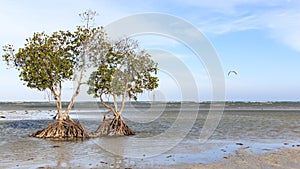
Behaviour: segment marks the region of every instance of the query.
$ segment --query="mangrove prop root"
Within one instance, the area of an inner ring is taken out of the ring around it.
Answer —
[[[121,117],[116,118],[116,117],[111,120],[112,121],[108,120],[104,120],[103,122],[96,131],[90,134],[91,137],[108,136],[120,136],[129,135],[133,135],[135,134],[129,127]]]
[[[84,127],[78,122],[74,122],[74,121],[70,119],[68,120],[58,120],[54,122],[51,123],[48,127],[44,129],[31,134],[29,136],[33,137],[42,138],[87,138],[88,136],[88,134]]]

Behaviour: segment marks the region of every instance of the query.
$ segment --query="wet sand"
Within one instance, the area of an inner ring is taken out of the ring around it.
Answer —
[[[153,120],[156,114],[143,113],[140,111],[148,108],[131,109],[127,115],[134,121],[128,121],[128,125],[136,132],[136,136],[116,138],[100,138],[72,141],[58,141],[44,140],[28,137],[28,134],[44,128],[52,121],[55,111],[48,108],[38,109],[31,109],[35,105],[31,105],[30,109],[26,110],[11,108],[0,112],[0,136],[0,168],[195,168],[237,169],[242,168],[257,169],[262,168],[299,169],[300,163],[300,112],[297,107],[287,111],[287,107],[261,111],[260,107],[256,110],[250,107],[244,110],[245,106],[235,107],[225,112],[219,126],[209,140],[201,145],[199,141],[199,137],[206,115],[204,110],[199,111],[197,119],[190,131],[179,143],[174,143],[176,132],[167,139],[158,136],[169,129],[174,122],[177,115],[178,105],[169,105],[163,113],[159,115],[158,119]],[[76,118],[90,131],[96,130],[102,118],[98,111],[85,110],[71,113],[72,118]],[[138,144],[139,140],[146,138],[150,139],[155,137],[157,141],[155,145],[150,142]],[[134,111],[138,113],[129,114]],[[183,111],[190,111],[189,108]],[[175,145],[167,148],[171,144]],[[136,119],[138,123],[134,123]]]
[[[180,168],[203,169],[299,169],[300,167],[300,148],[291,148],[287,149],[283,149],[278,152],[271,152],[263,154],[258,154],[250,153],[246,151],[243,149],[238,150],[234,155],[231,155],[226,157],[221,161],[216,163],[203,165],[203,164],[192,165],[184,164],[180,164],[176,166],[173,167],[176,168]]]

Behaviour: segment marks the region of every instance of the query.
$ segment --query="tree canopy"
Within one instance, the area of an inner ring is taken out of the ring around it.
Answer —
[[[152,60],[151,55],[144,50],[140,50],[139,47],[138,42],[132,39],[128,38],[124,38],[120,40],[112,43],[104,55],[100,57],[98,63],[98,67],[96,71],[92,72],[90,79],[88,83],[90,87],[88,93],[94,96],[103,100],[103,95],[111,95],[116,101],[116,97],[121,96],[123,103],[126,97],[131,98],[137,101],[137,94],[142,93],[146,90],[152,90],[158,87],[158,77],[154,76],[157,74],[157,63]],[[114,111],[121,111],[123,106],[121,106],[121,109]]]
[[[85,42],[86,42],[91,34],[96,31],[96,28],[92,30],[84,28],[78,26],[76,32],[64,31],[53,32],[50,36],[43,32],[41,33],[34,33],[33,37],[26,39],[26,42],[23,48],[19,48],[19,50],[14,55],[14,50],[12,45],[7,45],[2,49],[6,52],[3,56],[7,64],[15,68],[20,71],[19,77],[27,86],[31,88],[35,88],[42,91],[48,88],[53,90],[56,87],[62,82],[66,80],[71,80],[74,76],[75,71],[82,67],[83,56],[83,50]]]

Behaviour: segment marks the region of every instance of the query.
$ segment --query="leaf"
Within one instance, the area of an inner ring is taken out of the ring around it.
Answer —
[[[99,93],[111,94],[113,93],[118,96],[123,96],[125,92],[128,97],[137,100],[137,93],[142,93],[146,90],[152,90],[158,87],[158,78],[156,77],[157,71],[157,64],[151,59],[151,55],[142,50],[143,51],[139,50],[138,42],[128,38],[126,38],[109,44],[109,47],[102,53],[97,56],[99,61],[98,67],[97,71],[92,73],[89,79],[89,94],[94,94],[95,97]],[[130,90],[127,92],[125,91]]]

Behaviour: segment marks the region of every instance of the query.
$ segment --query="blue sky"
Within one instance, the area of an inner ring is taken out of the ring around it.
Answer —
[[[33,32],[39,32],[44,31],[48,33],[62,29],[74,29],[76,25],[82,24],[77,14],[89,9],[99,12],[94,25],[107,25],[123,17],[141,13],[152,12],[164,13],[176,16],[190,23],[199,29],[211,43],[217,52],[223,68],[226,85],[226,100],[231,101],[300,101],[300,78],[298,74],[300,70],[300,1],[294,0],[208,0],[204,1],[192,0],[139,1],[135,0],[121,1],[88,0],[84,1],[74,0],[60,1],[56,0],[48,1],[29,0],[25,1],[12,0],[8,1],[0,0],[0,18],[1,22],[0,41],[1,46],[11,42],[17,48],[22,47],[26,38],[32,36]],[[141,46],[145,48],[154,48],[169,52],[184,63],[192,73],[198,88],[199,97],[197,101],[208,101],[212,99],[212,91],[210,79],[203,63],[193,60],[197,57],[183,45],[171,39],[165,37],[147,36],[136,37],[141,41]],[[18,72],[7,68],[4,62],[0,62],[0,76],[2,80],[0,84],[0,101],[14,101],[45,100],[45,93],[26,88],[18,78]],[[177,82],[164,72],[160,72],[160,87],[157,91],[157,97],[166,100],[181,100],[181,91]],[[64,100],[67,100],[70,94],[70,84],[66,84]],[[236,70],[239,74],[227,76],[229,70]],[[141,96],[142,100],[147,100],[147,96]],[[172,63],[172,57],[169,62]]]

